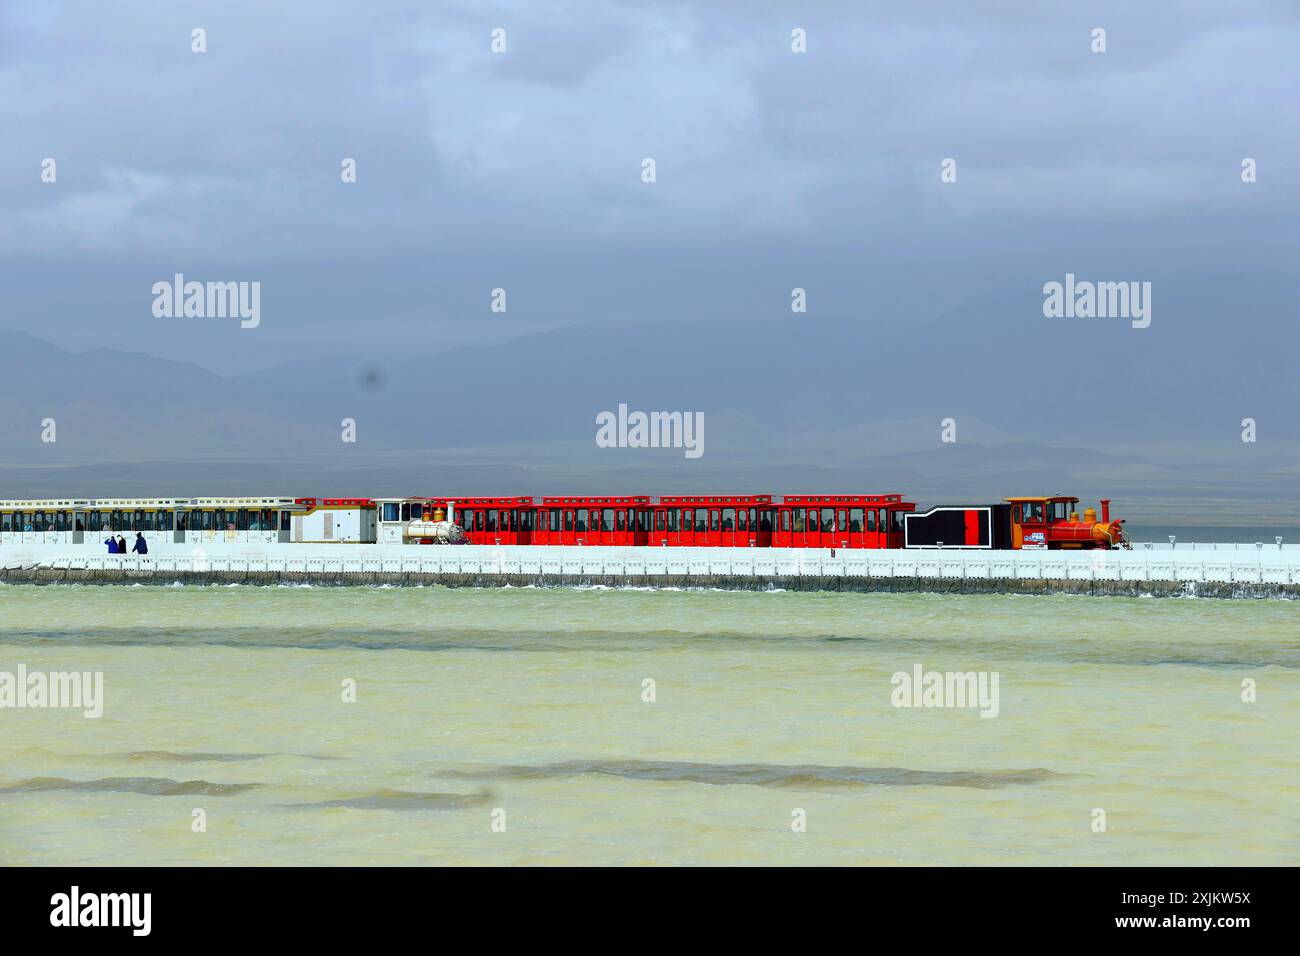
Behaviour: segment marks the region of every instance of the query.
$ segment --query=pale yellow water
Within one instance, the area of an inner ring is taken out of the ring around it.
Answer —
[[[1055,597],[539,590],[66,587],[0,587],[0,669],[104,671],[106,713],[96,721],[66,710],[0,710],[0,864],[707,864],[1297,864],[1300,856],[1300,603]],[[926,669],[999,672],[1000,714],[984,720],[974,710],[894,708],[890,677],[918,663]],[[1242,679],[1257,681],[1258,702],[1242,702]],[[191,830],[196,807],[206,811],[206,833]],[[1093,832],[1093,809],[1105,809],[1106,832]],[[341,700],[347,678],[357,681],[356,703]],[[641,699],[645,678],[656,681],[654,703]],[[795,810],[806,813],[806,833],[791,830]]]

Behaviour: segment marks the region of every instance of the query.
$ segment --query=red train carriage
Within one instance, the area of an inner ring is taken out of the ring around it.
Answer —
[[[455,505],[455,523],[464,529],[468,542],[472,544],[507,545],[539,543],[533,541],[535,522],[535,506],[533,498],[528,496],[511,497],[486,497],[452,498],[441,500],[443,507],[450,501]]]
[[[692,546],[765,547],[770,545],[773,530],[772,499],[771,495],[746,495],[742,496],[661,496],[656,504],[649,506],[652,527],[648,536],[650,544],[658,546]]]
[[[771,543],[775,547],[867,548],[902,548],[904,535],[903,516],[916,508],[914,503],[904,501],[899,494],[879,495],[786,495],[780,504],[775,506],[776,524]]]
[[[536,519],[531,544],[595,545],[643,545],[647,543],[649,496],[550,496],[543,498],[540,506],[535,506]]]

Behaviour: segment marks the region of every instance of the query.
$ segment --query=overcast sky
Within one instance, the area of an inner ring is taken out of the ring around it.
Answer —
[[[66,348],[123,347],[235,373],[295,359],[427,352],[581,322],[736,321],[789,315],[790,288],[807,287],[810,310],[874,322],[915,322],[977,297],[1040,286],[1067,273],[1164,282],[1224,275],[1249,297],[1253,278],[1294,274],[1300,237],[1300,4],[1293,2],[1178,3],[550,2],[367,3],[0,0],[0,327],[21,328]],[[262,324],[254,331],[227,320],[154,318],[150,286],[179,272],[192,279],[261,281]],[[492,288],[507,289],[508,312],[489,311]],[[1258,183],[1241,183],[1242,158],[1258,161]],[[356,158],[358,182],[340,182],[342,158]],[[940,162],[957,160],[957,183],[940,183]],[[792,29],[807,30],[807,53],[791,52]],[[656,159],[657,183],[641,182],[643,158]],[[192,29],[206,29],[207,53],[192,53]],[[57,182],[40,181],[44,158],[57,160]],[[492,53],[492,29],[505,29],[506,53]],[[1093,28],[1105,28],[1107,52],[1093,53]]]

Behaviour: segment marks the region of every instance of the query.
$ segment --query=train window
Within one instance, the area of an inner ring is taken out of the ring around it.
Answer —
[[[815,533],[819,531],[818,509],[812,508],[807,510],[807,531]]]
[[[678,510],[673,509],[659,513],[666,516],[666,530],[670,532],[677,532],[679,529]],[[664,530],[661,523],[660,530]]]
[[[101,521],[102,519],[101,513],[96,511],[87,513],[86,518],[86,526],[87,530],[97,532],[102,529]]]
[[[601,523],[600,530],[607,532],[611,532],[615,530],[614,509],[606,508],[601,511]]]
[[[575,518],[574,530],[577,532],[585,532],[587,529],[587,512],[580,509],[574,512]]]
[[[896,510],[890,512],[892,519],[892,524],[891,531],[894,533],[902,533],[904,529],[904,512]]]
[[[1044,519],[1044,510],[1042,502],[1026,502],[1022,504],[1023,522],[1042,522]]]
[[[719,529],[719,523],[720,513],[718,509],[714,509],[709,512],[709,532],[717,532]]]
[[[821,514],[821,521],[823,532],[832,533],[838,529],[835,523],[835,511],[831,508],[823,508]]]
[[[382,508],[382,515],[381,520],[387,522],[391,522],[400,520],[400,507],[398,503],[392,502],[384,502]]]
[[[1054,521],[1068,521],[1071,504],[1067,502],[1056,502],[1051,504],[1051,519]]]
[[[619,509],[616,514],[616,529],[621,532],[627,530],[627,512],[623,509]]]
[[[695,509],[695,516],[694,531],[698,533],[703,533],[707,531],[707,519],[708,509]]]
[[[760,530],[766,532],[772,532],[772,512],[768,510],[760,511]]]
[[[549,514],[549,531],[557,532],[561,530],[560,509],[550,509]]]
[[[745,509],[737,509],[737,530],[742,531],[747,531],[749,526],[747,518],[747,513]]]
[[[845,531],[849,528],[848,519],[848,513],[844,510],[839,510],[837,518],[838,522],[836,526],[836,531]]]
[[[12,532],[14,529],[13,515],[10,513],[5,513],[0,516],[0,531],[7,532]]]
[[[796,532],[803,532],[805,525],[805,509],[795,508],[790,511],[793,519],[793,530]]]
[[[731,531],[735,530],[735,521],[736,513],[735,509],[728,508],[722,510],[722,524],[721,526],[723,531]]]
[[[488,509],[485,513],[486,515],[486,521],[485,530],[489,532],[495,532],[497,529],[497,511]]]
[[[864,510],[861,508],[853,508],[849,510],[849,530],[853,533],[858,533],[863,531],[863,526]]]

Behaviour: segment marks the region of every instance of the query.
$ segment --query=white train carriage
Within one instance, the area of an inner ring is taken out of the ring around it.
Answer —
[[[121,534],[132,547],[137,533],[143,535],[151,550],[166,550],[170,547],[224,544],[332,543],[367,543],[376,541],[375,503],[366,498],[210,497],[206,498],[41,499],[0,500],[0,545],[83,545],[97,549],[104,548],[107,536]]]

